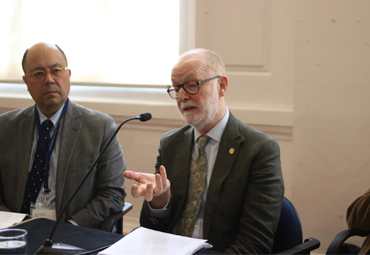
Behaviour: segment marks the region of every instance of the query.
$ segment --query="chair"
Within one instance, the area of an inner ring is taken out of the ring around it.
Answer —
[[[302,229],[300,219],[298,214],[294,206],[288,199],[284,197],[278,227],[275,233],[275,238],[272,246],[270,250],[270,254],[310,254],[310,250],[311,251],[320,247],[320,243],[317,239],[313,238],[306,238],[302,244]]]
[[[128,202],[125,202],[124,206],[120,212],[114,213],[107,217],[104,221],[102,225],[101,230],[103,230],[108,232],[112,232],[114,228],[115,225],[116,227],[116,233],[121,234],[123,234],[123,216],[133,208],[132,204]]]
[[[350,237],[357,236],[364,237],[369,235],[370,231],[367,231],[352,229],[353,230],[347,229],[338,233],[331,242],[326,252],[326,254],[358,254],[361,248],[356,245],[346,242]]]

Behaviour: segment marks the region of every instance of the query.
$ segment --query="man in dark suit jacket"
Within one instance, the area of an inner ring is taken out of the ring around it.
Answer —
[[[143,205],[140,221],[142,226],[171,233],[178,233],[178,225],[188,201],[188,195],[191,162],[196,150],[199,136],[206,135],[211,138],[205,148],[207,156],[207,178],[201,204],[191,237],[205,238],[213,245],[213,249],[229,253],[246,254],[268,253],[268,249],[272,244],[279,219],[284,192],[284,187],[281,170],[279,146],[275,140],[236,119],[226,107],[224,98],[228,83],[223,62],[217,54],[209,50],[197,49],[184,53],[172,70],[172,87],[168,89],[170,96],[176,100],[179,110],[189,125],[165,134],[161,137],[155,175],[128,171],[124,173],[124,177],[138,181],[138,185],[133,185],[131,192],[134,197],[144,196],[146,200]]]
[[[370,188],[366,193],[359,197],[348,207],[347,212],[347,222],[349,229],[355,229],[367,231],[370,231]],[[364,242],[359,254],[370,254],[370,235],[368,235]]]
[[[105,144],[115,130],[116,126],[113,118],[105,114],[85,108],[68,100],[71,72],[68,68],[66,57],[59,47],[44,43],[39,43],[27,50],[22,63],[25,73],[23,78],[32,97],[37,105],[22,109],[14,110],[0,115],[0,139],[1,143],[0,152],[0,210],[19,212],[23,211],[22,205],[24,198],[27,179],[34,156],[35,146],[38,138],[37,131],[37,122],[43,119],[53,120],[59,112],[60,118],[54,120],[55,124],[51,132],[56,129],[59,120],[60,125],[55,147],[52,151],[50,162],[48,183],[51,190],[47,198],[49,207],[46,209],[54,210],[54,215],[58,216],[84,177]],[[106,150],[80,190],[72,201],[65,213],[61,219],[82,226],[94,228],[100,228],[104,219],[111,214],[121,210],[124,204],[125,193],[124,189],[125,183],[122,174],[126,166],[117,137]],[[39,191],[37,203],[43,200],[43,191]],[[60,114],[61,109],[66,109],[65,114]]]

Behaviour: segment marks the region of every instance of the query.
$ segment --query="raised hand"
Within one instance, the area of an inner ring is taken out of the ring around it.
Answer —
[[[144,195],[145,200],[149,202],[151,207],[155,209],[163,208],[169,200],[170,196],[170,182],[167,178],[166,170],[164,166],[160,166],[160,174],[151,174],[129,171],[125,171],[123,174],[125,178],[137,181],[138,183],[133,185],[131,188],[131,192],[132,196],[136,198]]]

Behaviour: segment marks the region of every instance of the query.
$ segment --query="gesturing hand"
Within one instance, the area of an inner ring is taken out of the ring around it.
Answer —
[[[130,171],[125,171],[123,174],[125,178],[137,181],[138,183],[133,185],[131,188],[131,192],[132,196],[136,198],[141,196],[145,196],[145,200],[149,202],[151,207],[155,209],[163,208],[169,200],[170,196],[170,182],[167,178],[165,167],[162,165],[160,168],[160,174],[155,174],[157,175],[152,174],[142,173]]]

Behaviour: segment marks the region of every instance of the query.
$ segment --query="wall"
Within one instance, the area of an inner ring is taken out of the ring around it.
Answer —
[[[226,101],[231,111],[244,122],[253,126],[272,136],[279,142],[281,149],[282,165],[287,197],[295,204],[300,215],[305,238],[311,236],[321,240],[321,247],[313,253],[323,254],[335,234],[346,227],[345,218],[346,209],[351,202],[369,188],[370,144],[369,132],[370,128],[370,75],[368,71],[370,56],[370,17],[368,13],[370,2],[348,0],[342,1],[326,0],[279,1],[215,0],[186,0],[180,2],[183,8],[181,50],[196,47],[206,47],[218,51],[225,60],[230,80]],[[159,138],[165,131],[184,125],[173,100],[169,98],[164,88],[144,91],[127,89],[103,89],[95,92],[74,85],[71,92],[71,99],[88,107],[102,111],[113,116],[118,124],[128,117],[151,111],[153,119],[146,123],[134,122],[126,124],[118,134],[127,164],[127,169],[153,173]],[[0,86],[0,112],[33,104],[24,86],[12,85],[4,89]],[[125,216],[125,232],[137,226],[142,199],[135,199],[128,195],[127,201],[134,203],[134,209]],[[127,182],[127,193],[133,182]]]
[[[305,236],[314,236],[321,241],[321,249],[323,253],[336,233],[346,228],[345,220],[347,208],[352,201],[369,189],[370,171],[370,39],[369,27],[370,29],[370,1],[299,1],[297,4],[296,37],[294,103],[294,118],[293,147],[294,171],[292,187],[292,197],[300,214]]]

